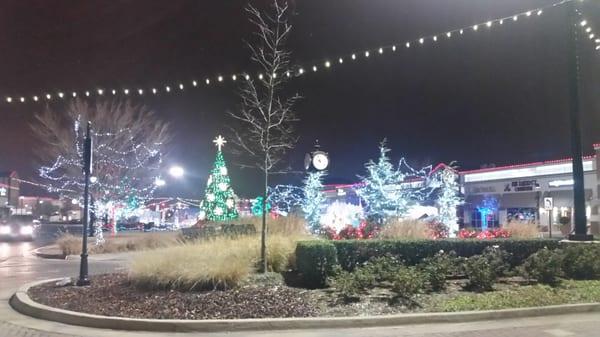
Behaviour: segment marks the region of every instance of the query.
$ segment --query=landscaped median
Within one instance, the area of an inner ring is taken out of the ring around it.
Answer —
[[[199,331],[351,327],[436,322],[453,322],[596,311],[600,309],[600,245],[566,244],[551,240],[360,240],[338,241],[318,240],[302,241],[307,236],[273,234],[267,240],[270,273],[262,274],[255,272],[261,250],[255,235],[194,241],[140,253],[133,260],[128,273],[92,276],[91,286],[79,287],[51,282],[39,283],[22,289],[10,300],[14,308],[32,316],[73,324],[118,329],[174,331],[195,330]]]

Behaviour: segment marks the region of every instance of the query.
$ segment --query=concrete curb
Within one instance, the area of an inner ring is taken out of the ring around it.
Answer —
[[[51,246],[44,246],[35,249],[31,251],[32,254],[40,258],[49,259],[63,259],[63,260],[67,258],[67,255],[66,255],[62,253],[42,253],[41,251],[42,249],[50,247]]]
[[[164,319],[141,319],[94,315],[54,308],[33,301],[27,294],[29,288],[43,283],[54,282],[61,279],[51,279],[27,284],[21,287],[10,299],[9,304],[17,311],[23,314],[42,319],[74,325],[96,328],[142,331],[181,332],[214,332],[237,331],[310,329],[340,328],[389,326],[415,324],[444,323],[460,323],[478,321],[568,314],[600,311],[600,303],[559,305],[553,306],[484,311],[472,311],[449,313],[425,313],[378,316],[318,318],[243,319],[220,320],[186,320]]]

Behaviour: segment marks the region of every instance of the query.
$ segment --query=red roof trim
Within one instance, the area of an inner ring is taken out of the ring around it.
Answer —
[[[469,170],[459,172],[461,175],[475,173],[491,172],[496,171],[510,169],[521,168],[533,166],[537,166],[555,164],[565,163],[572,162],[572,158],[566,158],[562,159],[546,161],[535,162],[529,163],[517,164],[488,168]],[[593,159],[597,156],[593,155],[583,156],[583,160],[588,160]]]

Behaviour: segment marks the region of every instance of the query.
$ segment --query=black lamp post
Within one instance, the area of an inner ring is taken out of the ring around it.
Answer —
[[[89,190],[90,179],[92,168],[92,141],[90,133],[91,133],[91,122],[88,121],[87,126],[86,135],[84,143],[83,165],[84,181],[84,209],[82,229],[82,249],[80,265],[80,271],[79,278],[76,284],[79,286],[89,285],[90,283],[88,276],[88,264],[87,241],[87,233],[90,220],[89,215],[89,205],[90,201]]]
[[[575,0],[568,5],[568,14],[569,36],[568,42],[569,88],[569,117],[571,129],[571,140],[573,175],[574,213],[575,233],[569,236],[569,240],[580,241],[589,241],[593,240],[593,236],[587,234],[587,223],[585,209],[584,175],[582,159],[581,133],[580,126],[580,104],[579,81],[578,46],[578,26],[576,13]]]

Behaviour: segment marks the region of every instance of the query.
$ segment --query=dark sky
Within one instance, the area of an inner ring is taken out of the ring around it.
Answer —
[[[367,160],[377,156],[377,143],[386,136],[395,161],[404,156],[414,163],[433,163],[456,160],[462,168],[476,168],[483,163],[506,164],[569,157],[569,132],[567,114],[567,47],[566,8],[547,9],[542,16],[466,34],[460,38],[399,52],[312,74],[292,82],[290,88],[305,97],[298,105],[300,142],[288,158],[295,169],[301,170],[304,155],[318,138],[331,157],[330,182],[353,182]],[[116,88],[170,84],[251,69],[243,42],[252,32],[242,10],[247,1],[150,1],[136,0],[90,1],[3,0],[0,4],[0,95],[38,94],[45,91],[68,91],[99,87]],[[303,0],[294,2],[293,30],[290,45],[294,60],[302,64],[416,38],[550,4],[555,0]],[[174,138],[166,163],[182,164],[190,175],[182,182],[171,182],[171,192],[199,198],[216,151],[211,141],[218,133],[226,133],[227,111],[236,108],[235,86],[230,83],[156,98],[146,96],[141,100],[171,122]],[[31,150],[37,145],[28,128],[34,113],[44,107],[40,104],[1,104],[0,109],[0,170],[15,169],[25,178],[36,179],[36,164]],[[583,151],[590,154],[592,142],[600,141],[600,55],[587,38],[581,45]],[[258,173],[231,168],[232,184],[240,195],[252,196],[258,193]],[[600,32],[600,4],[588,0],[581,6],[595,29]],[[278,182],[297,182],[301,176],[278,177]],[[61,109],[64,103],[53,103],[52,108]],[[263,7],[264,0],[254,2]]]

